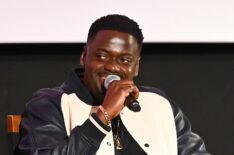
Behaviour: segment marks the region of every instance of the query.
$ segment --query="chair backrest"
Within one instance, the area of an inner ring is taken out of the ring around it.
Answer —
[[[7,123],[8,139],[8,145],[9,155],[15,155],[16,147],[19,141],[20,136],[19,135],[19,128],[21,120],[21,116],[19,115],[7,115]]]

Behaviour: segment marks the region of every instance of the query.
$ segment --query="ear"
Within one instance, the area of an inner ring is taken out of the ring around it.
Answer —
[[[139,65],[141,57],[139,57],[136,63],[135,71],[134,76],[135,77],[139,76],[138,75],[139,69]]]
[[[80,64],[83,68],[85,66],[85,62],[87,53],[87,47],[85,46],[84,45],[82,53],[80,57]]]

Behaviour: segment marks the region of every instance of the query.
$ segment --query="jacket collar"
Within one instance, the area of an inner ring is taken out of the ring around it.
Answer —
[[[83,74],[84,70],[81,68],[75,68],[69,73],[68,77],[64,83],[65,87],[65,92],[69,94],[71,93],[75,93],[82,101],[90,105],[99,105],[98,103],[93,96],[86,87],[81,80],[83,78]]]

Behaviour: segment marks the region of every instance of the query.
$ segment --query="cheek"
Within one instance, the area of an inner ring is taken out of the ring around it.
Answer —
[[[132,79],[134,77],[136,68],[135,66],[131,66],[129,67],[125,67],[123,71],[124,71],[127,77],[128,78]]]
[[[89,76],[89,79],[93,81],[93,82],[98,80],[98,73],[103,70],[104,66],[103,64],[99,63],[96,61],[92,61],[92,62],[85,66],[85,70],[86,70]]]
[[[131,73],[134,74],[136,72],[137,64],[134,64],[130,69]]]
[[[90,59],[88,64],[86,64],[86,68],[93,71],[101,67],[103,65],[101,63],[93,59]]]
[[[129,67],[128,72],[128,74],[131,74],[133,72],[134,68],[133,67]]]

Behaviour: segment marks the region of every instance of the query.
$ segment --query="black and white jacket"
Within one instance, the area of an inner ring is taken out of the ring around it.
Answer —
[[[98,106],[95,100],[79,79],[74,69],[66,80],[60,87],[54,88],[45,88],[36,92],[32,98],[27,104],[24,112],[22,116],[21,129],[21,136],[18,148],[20,154],[29,155],[52,155],[90,155],[94,154],[103,155],[114,155],[115,151],[113,141],[113,136],[110,128],[106,126],[93,114],[97,109]],[[128,108],[124,108],[120,114],[120,117],[123,125],[145,153],[151,155],[196,155],[207,154],[203,140],[196,134],[191,131],[191,127],[189,122],[177,105],[170,100],[163,92],[155,88],[149,87],[139,87],[140,93],[138,100],[141,106],[141,111],[137,113],[132,112]]]

